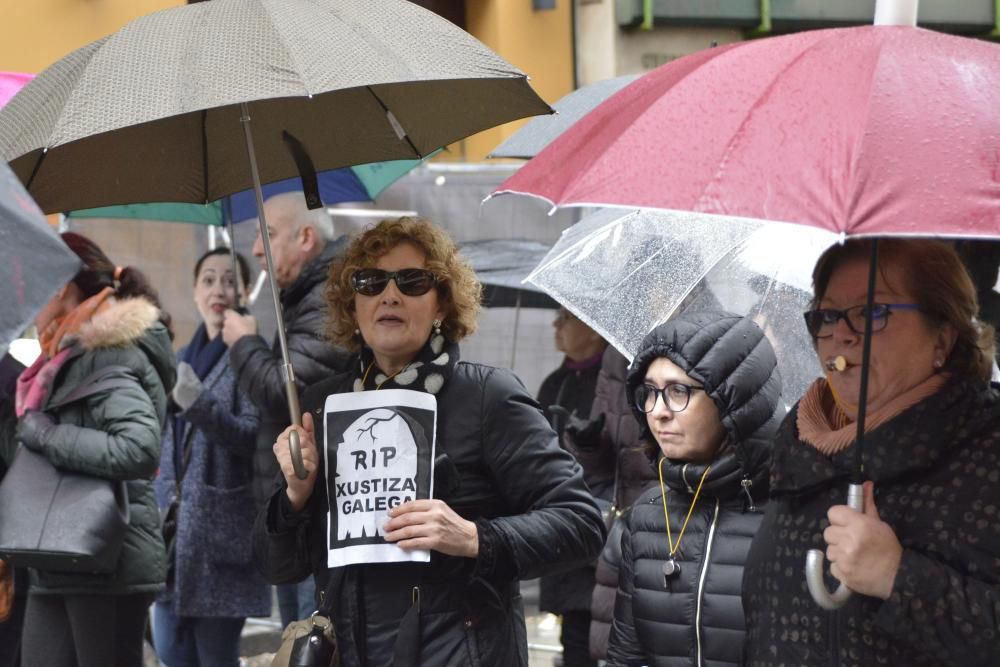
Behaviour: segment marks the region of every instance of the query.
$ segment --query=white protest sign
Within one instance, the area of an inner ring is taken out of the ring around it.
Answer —
[[[427,393],[400,389],[329,395],[326,400],[324,419],[324,441],[328,503],[328,567],[336,567],[359,563],[377,563],[410,561],[427,562],[431,559],[429,550],[404,550],[384,540],[383,524],[388,520],[388,510],[410,500],[432,498],[436,427],[436,397]]]

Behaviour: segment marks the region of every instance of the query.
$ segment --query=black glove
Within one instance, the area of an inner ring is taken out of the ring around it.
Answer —
[[[600,446],[600,437],[605,421],[605,413],[600,413],[594,419],[588,420],[573,415],[569,419],[564,430],[564,435],[568,444],[580,450],[594,450]]]
[[[20,442],[26,447],[39,452],[43,451],[47,443],[51,431],[57,426],[57,422],[47,413],[38,411],[27,411],[18,420],[15,437]]]

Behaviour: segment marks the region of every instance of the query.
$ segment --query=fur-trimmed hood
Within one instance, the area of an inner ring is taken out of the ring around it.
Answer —
[[[75,341],[85,352],[125,347],[131,345],[137,346],[147,357],[159,376],[165,389],[169,391],[173,386],[175,379],[174,355],[167,330],[160,319],[160,310],[144,297],[108,301],[109,307],[98,313],[82,326]]]
[[[86,350],[93,350],[114,347],[122,347],[135,342],[148,330],[159,321],[159,309],[145,298],[130,298],[128,299],[109,301],[109,306],[81,326],[77,339],[80,345]]]

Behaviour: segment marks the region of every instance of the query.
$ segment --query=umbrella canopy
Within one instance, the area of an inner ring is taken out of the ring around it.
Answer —
[[[34,74],[6,71],[0,71],[0,107],[4,106],[27,82],[34,78]]]
[[[710,219],[694,220],[690,215],[662,212],[606,209],[585,218],[568,229],[526,280],[548,293],[606,339],[631,360],[648,332],[675,314],[691,310],[722,309],[750,317],[762,325],[777,353],[786,403],[795,400],[822,372],[801,319],[811,297],[811,270],[818,256],[838,239],[835,235],[804,227],[735,218],[720,226]]]
[[[558,205],[612,205],[688,211],[800,223],[850,235],[933,234],[952,236],[1000,236],[1000,45],[906,26],[869,26],[856,28],[812,31],[712,48],[666,64],[615,95],[571,128],[497,190],[536,195]]]
[[[551,111],[529,86],[525,75],[450,22],[405,0],[217,0],[169,9],[137,19],[115,33],[75,51],[42,72],[0,111],[0,151],[44,210],[55,211],[144,202],[208,202],[253,187],[259,210],[263,207],[262,184],[370,162],[422,158],[449,143],[504,122]],[[265,216],[262,210],[258,220],[271,285],[291,421],[298,426],[301,412],[284,329]],[[288,439],[297,476],[305,479],[296,430]],[[313,208],[321,205],[314,188],[307,188],[307,200]]]
[[[599,81],[576,90],[557,101],[553,106],[555,114],[532,119],[527,124],[498,146],[488,157],[501,158],[531,159],[555,139],[609,97],[637,79],[640,75],[628,75],[615,78]]]
[[[304,146],[317,171],[380,161],[422,158],[445,145],[503,122],[551,111],[528,85],[525,75],[448,20],[405,0],[217,0],[168,9],[137,19],[110,36],[76,50],[38,75],[0,112],[0,151],[45,212],[144,202],[210,202],[252,186],[241,120],[248,115],[262,183],[282,180],[300,173],[287,145],[286,133]]]
[[[0,282],[4,287],[0,293],[0,351],[5,352],[8,346],[31,322],[37,313],[62,286],[75,276],[80,267],[80,260],[62,241],[10,169],[0,163]]]
[[[460,254],[472,266],[484,288],[483,304],[487,307],[559,308],[559,304],[538,288],[523,281],[548,252],[549,246],[540,242],[518,239],[492,239],[461,243],[459,247]]]
[[[226,222],[224,205],[229,205],[231,218],[235,223],[257,218],[257,205],[254,190],[245,190],[222,200],[205,204],[189,204],[170,202],[118,205],[71,211],[66,214],[66,218],[115,218],[177,222],[216,226],[223,226]],[[381,163],[375,163],[324,172],[317,175],[319,197],[325,206],[349,202],[368,202],[417,165],[421,164],[421,160],[400,160]],[[304,189],[301,178],[297,177],[263,185],[263,196],[265,200],[274,194]]]

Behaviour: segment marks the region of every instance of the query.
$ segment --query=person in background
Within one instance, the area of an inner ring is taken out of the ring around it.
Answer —
[[[636,415],[648,439],[658,445],[652,450],[659,483],[642,494],[623,517],[619,586],[608,648],[609,666],[740,665],[744,624],[740,595],[744,561],[768,498],[768,468],[772,436],[784,411],[780,407],[781,384],[774,351],[759,327],[751,319],[719,311],[688,311],[658,326],[643,339],[629,370],[626,382]]]
[[[563,444],[573,454],[584,469],[588,485],[598,498],[610,497],[612,505],[607,509],[608,538],[595,567],[593,592],[590,605],[591,621],[589,636],[589,651],[592,659],[605,661],[617,590],[621,551],[622,513],[652,484],[656,484],[657,474],[648,454],[650,445],[643,440],[643,430],[636,419],[626,388],[628,360],[610,344],[604,351],[589,420],[570,418],[563,432]]]
[[[453,240],[427,221],[405,218],[384,221],[356,238],[330,274],[327,292],[330,308],[330,339],[356,351],[349,369],[310,387],[303,397],[303,426],[285,429],[273,446],[285,480],[256,520],[254,552],[259,566],[271,582],[298,580],[311,574],[330,605],[340,658],[345,667],[365,665],[423,666],[528,665],[528,650],[518,581],[587,562],[596,556],[605,537],[600,513],[583,481],[579,465],[559,446],[555,433],[519,380],[507,370],[459,361],[459,341],[476,329],[482,289],[471,267],[461,259]],[[328,567],[330,507],[338,505],[339,487],[325,473],[324,405],[328,395],[406,388],[434,396],[437,410],[434,498],[408,501],[391,508],[379,534],[402,549],[430,550],[430,563],[402,562]],[[299,432],[307,479],[295,477],[287,441],[292,428]]]
[[[569,420],[589,417],[595,394],[595,388],[603,354],[608,344],[603,338],[570,312],[561,308],[553,322],[555,348],[566,356],[561,365],[544,379],[538,392],[538,401],[557,434],[561,435]],[[542,577],[540,581],[539,609],[561,616],[562,663],[567,667],[585,667],[596,666],[596,662],[589,657],[589,638],[591,594],[594,583],[594,568],[589,564],[579,568]],[[595,489],[584,465],[584,478],[593,493],[610,496],[610,488]]]
[[[996,336],[1000,330],[1000,294],[995,290],[1000,272],[1000,242],[987,240],[969,240],[956,243],[956,248],[969,274],[975,288],[979,309],[978,318],[992,327]]]
[[[274,195],[264,202],[276,282],[279,288],[290,360],[299,391],[333,373],[345,371],[348,358],[347,352],[324,339],[326,312],[323,290],[331,264],[346,244],[345,236],[337,240],[332,219],[325,209],[308,210],[302,190]],[[276,336],[271,346],[258,334],[255,317],[226,310],[222,334],[240,390],[258,409],[260,420],[254,464],[254,496],[259,506],[263,506],[271,494],[279,469],[270,448],[278,434],[290,424],[281,355]],[[277,596],[283,625],[310,615],[317,608],[311,579],[301,582],[291,582],[278,587]],[[263,242],[259,235],[252,249],[262,270],[266,270]]]
[[[167,394],[175,381],[175,356],[171,347],[169,318],[160,308],[157,294],[140,271],[132,267],[116,267],[96,244],[80,234],[63,233],[63,240],[84,264],[75,277],[57,292],[34,320],[43,350],[37,361],[18,377],[14,413],[0,414],[0,457],[9,466],[18,444],[42,454],[57,467],[114,480],[126,480],[130,520],[117,566],[111,575],[33,570],[22,639],[22,665],[57,667],[93,666],[140,667],[147,611],[155,593],[163,590],[166,571],[165,554],[152,482],[160,459],[160,437],[167,410]],[[92,373],[108,366],[125,366],[135,382],[104,391],[47,412],[48,403],[77,389]]]
[[[178,352],[178,380],[171,393],[174,410],[164,432],[159,475],[155,485],[161,513],[171,507],[173,540],[168,540],[168,567],[167,590],[158,595],[153,614],[154,643],[160,660],[169,667],[203,666],[238,666],[240,637],[246,616],[270,616],[271,603],[270,588],[252,565],[250,542],[256,509],[251,489],[255,440],[259,422],[257,411],[244,393],[238,390],[221,332],[225,311],[237,307],[237,290],[230,250],[221,246],[202,255],[194,268],[194,301],[202,320],[191,341]],[[236,256],[244,287],[251,282],[245,258]]]
[[[13,595],[7,617],[0,624],[0,667],[17,667],[20,663],[20,652],[21,634],[27,600],[28,580],[27,569],[10,567],[4,560],[2,564],[2,572],[0,585],[13,586]],[[0,415],[14,415],[16,380],[26,367],[7,351],[0,360]],[[0,459],[0,481],[7,472],[7,464]]]
[[[976,290],[953,248],[941,241],[880,239],[873,308],[864,449],[864,512],[844,505],[850,476],[856,471],[856,440],[871,247],[870,240],[851,240],[831,247],[819,259],[813,271],[814,299],[804,321],[828,376],[816,381],[788,415],[776,437],[771,476],[772,499],[748,557],[743,591],[747,620],[746,664],[764,667],[782,665],[995,665],[1000,654],[1000,528],[996,515],[1000,474],[1000,394],[989,382],[993,360],[993,330],[977,320]],[[820,608],[808,591],[803,571],[808,549],[825,549],[830,573],[854,592],[843,607],[832,613]]]

